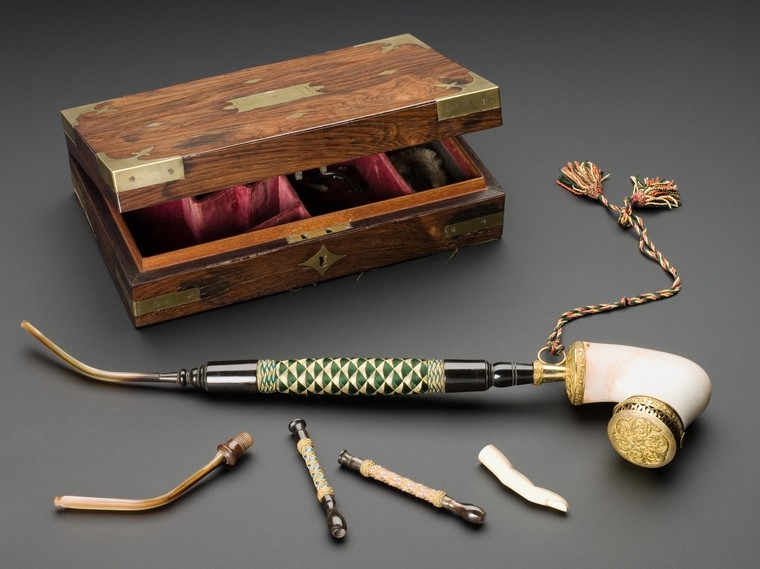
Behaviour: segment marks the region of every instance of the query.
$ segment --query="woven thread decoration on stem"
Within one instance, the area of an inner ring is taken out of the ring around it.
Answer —
[[[618,218],[618,222],[624,229],[633,228],[639,238],[639,249],[642,254],[657,264],[673,278],[672,287],[631,297],[622,297],[620,301],[579,307],[562,314],[547,341],[546,345],[552,355],[560,355],[565,351],[562,342],[563,327],[570,322],[582,317],[669,298],[677,294],[681,289],[681,280],[677,271],[655,246],[649,238],[646,227],[641,217],[633,212],[634,207],[666,207],[670,209],[682,205],[676,184],[672,181],[645,177],[643,181],[632,175],[633,193],[625,198],[622,206],[611,204],[603,194],[603,182],[610,176],[604,174],[596,165],[588,161],[580,162],[574,161],[560,169],[561,176],[556,181],[559,186],[575,194],[597,200]]]
[[[409,494],[417,498],[428,502],[438,508],[442,507],[443,501],[446,496],[445,491],[432,489],[424,485],[391,471],[369,459],[366,459],[361,463],[359,471],[365,477],[372,478],[380,482]]]
[[[326,495],[334,496],[334,490],[329,484],[316,454],[315,446],[310,438],[302,438],[297,443],[297,449],[301,455],[305,463],[314,485],[317,493],[317,498],[320,503]]]

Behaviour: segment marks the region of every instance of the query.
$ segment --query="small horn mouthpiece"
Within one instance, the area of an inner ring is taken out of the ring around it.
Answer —
[[[140,511],[152,509],[167,505],[177,499],[198,482],[218,467],[226,463],[230,466],[234,465],[241,455],[253,445],[253,437],[248,432],[242,432],[226,442],[218,445],[217,452],[212,460],[190,476],[175,488],[164,494],[152,498],[140,499],[132,499],[80,496],[59,496],[54,498],[54,506],[63,509],[126,511]]]
[[[493,444],[488,444],[478,454],[479,461],[499,479],[501,483],[532,503],[552,508],[562,512],[568,512],[568,503],[562,496],[548,489],[536,486],[527,476],[516,470],[506,455]]]

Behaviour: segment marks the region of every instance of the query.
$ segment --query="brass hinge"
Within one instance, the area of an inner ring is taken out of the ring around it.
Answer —
[[[450,238],[478,231],[489,229],[503,225],[503,213],[499,212],[463,221],[453,224],[446,225],[444,228],[444,238]]]
[[[312,230],[289,235],[285,238],[288,244],[292,244],[311,239],[340,232],[347,230],[352,229],[352,225],[348,222],[344,222],[329,227],[316,229]]]

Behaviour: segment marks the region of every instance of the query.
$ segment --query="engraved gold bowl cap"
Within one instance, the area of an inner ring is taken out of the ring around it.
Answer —
[[[612,417],[608,425],[608,436],[614,448],[623,458],[636,465],[648,468],[657,468],[665,465],[673,459],[677,450],[682,444],[685,429],[682,420],[673,408],[660,400],[647,396],[634,396],[626,399],[615,406]]]

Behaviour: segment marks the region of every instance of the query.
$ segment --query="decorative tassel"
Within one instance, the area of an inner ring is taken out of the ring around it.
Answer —
[[[679,207],[681,203],[676,184],[669,180],[660,181],[659,177],[651,179],[646,177],[642,183],[637,177],[633,176],[631,178],[633,183],[634,191],[631,197],[631,201],[635,207],[666,207],[670,208]]]
[[[606,175],[594,164],[588,161],[580,162],[577,161],[573,162],[568,162],[567,167],[560,169],[561,175],[557,182],[562,187],[575,194],[597,199],[602,195],[602,183],[610,175]]]

